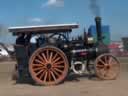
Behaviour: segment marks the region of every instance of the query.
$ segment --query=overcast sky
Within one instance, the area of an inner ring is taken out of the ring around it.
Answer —
[[[90,1],[93,1],[93,0],[0,0],[0,13],[1,11],[0,20],[0,24],[3,24],[8,27],[13,26],[35,25],[46,24],[50,24],[67,23],[71,23],[76,22],[81,25],[80,26],[79,30],[76,31],[81,32],[76,34],[78,34],[82,33],[84,27],[86,27],[86,29],[91,25],[95,24],[94,21],[94,13],[90,7],[91,5]],[[95,1],[93,2],[97,1],[96,4],[97,4],[96,7],[98,7],[100,11],[99,13],[102,18],[103,22],[101,23],[105,25],[110,25],[111,31],[111,36],[112,40],[121,40],[119,39],[123,36],[128,36],[128,0],[94,0]],[[13,39],[9,39],[8,38],[6,35],[6,40],[4,41],[9,41]],[[3,41],[5,38],[3,37],[2,38]],[[10,37],[11,38],[11,34]]]

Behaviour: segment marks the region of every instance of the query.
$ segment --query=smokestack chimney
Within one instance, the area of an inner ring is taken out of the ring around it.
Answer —
[[[97,38],[98,42],[102,42],[103,37],[102,36],[101,21],[101,17],[95,17],[96,26],[97,34]]]

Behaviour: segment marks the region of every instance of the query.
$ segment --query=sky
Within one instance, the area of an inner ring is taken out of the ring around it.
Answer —
[[[36,25],[49,24],[55,24],[72,23],[76,22],[77,23],[80,25],[79,29],[76,30],[75,29],[73,34],[76,35],[82,34],[84,28],[84,26],[87,30],[90,25],[94,25],[95,24],[94,19],[95,15],[93,11],[91,10],[90,5],[90,1],[94,1],[92,0],[0,0],[0,13],[1,11],[0,20],[0,25],[3,25],[7,27],[16,26]],[[102,18],[102,24],[111,26],[110,27],[111,35],[111,39],[115,41],[116,40],[121,40],[121,37],[126,36],[128,36],[128,0],[93,0],[96,1],[97,5],[100,10],[100,15]],[[6,36],[5,34],[0,36],[0,40],[10,42],[12,39],[12,35],[6,33]],[[9,35],[9,39],[8,37]]]

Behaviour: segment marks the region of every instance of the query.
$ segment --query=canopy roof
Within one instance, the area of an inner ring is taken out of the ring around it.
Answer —
[[[74,23],[72,24],[59,24],[49,25],[45,25],[31,26],[24,26],[14,27],[10,27],[8,28],[9,32],[11,32],[16,35],[16,34],[23,33],[27,33],[25,34],[30,33],[34,33],[32,34],[41,33],[49,33],[64,32],[71,32],[73,28],[77,28],[80,26],[78,24]]]

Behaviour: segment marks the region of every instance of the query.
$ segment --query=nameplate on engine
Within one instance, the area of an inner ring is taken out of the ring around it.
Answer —
[[[77,50],[73,50],[70,52],[75,53],[84,52],[88,50],[86,49],[79,49]]]

